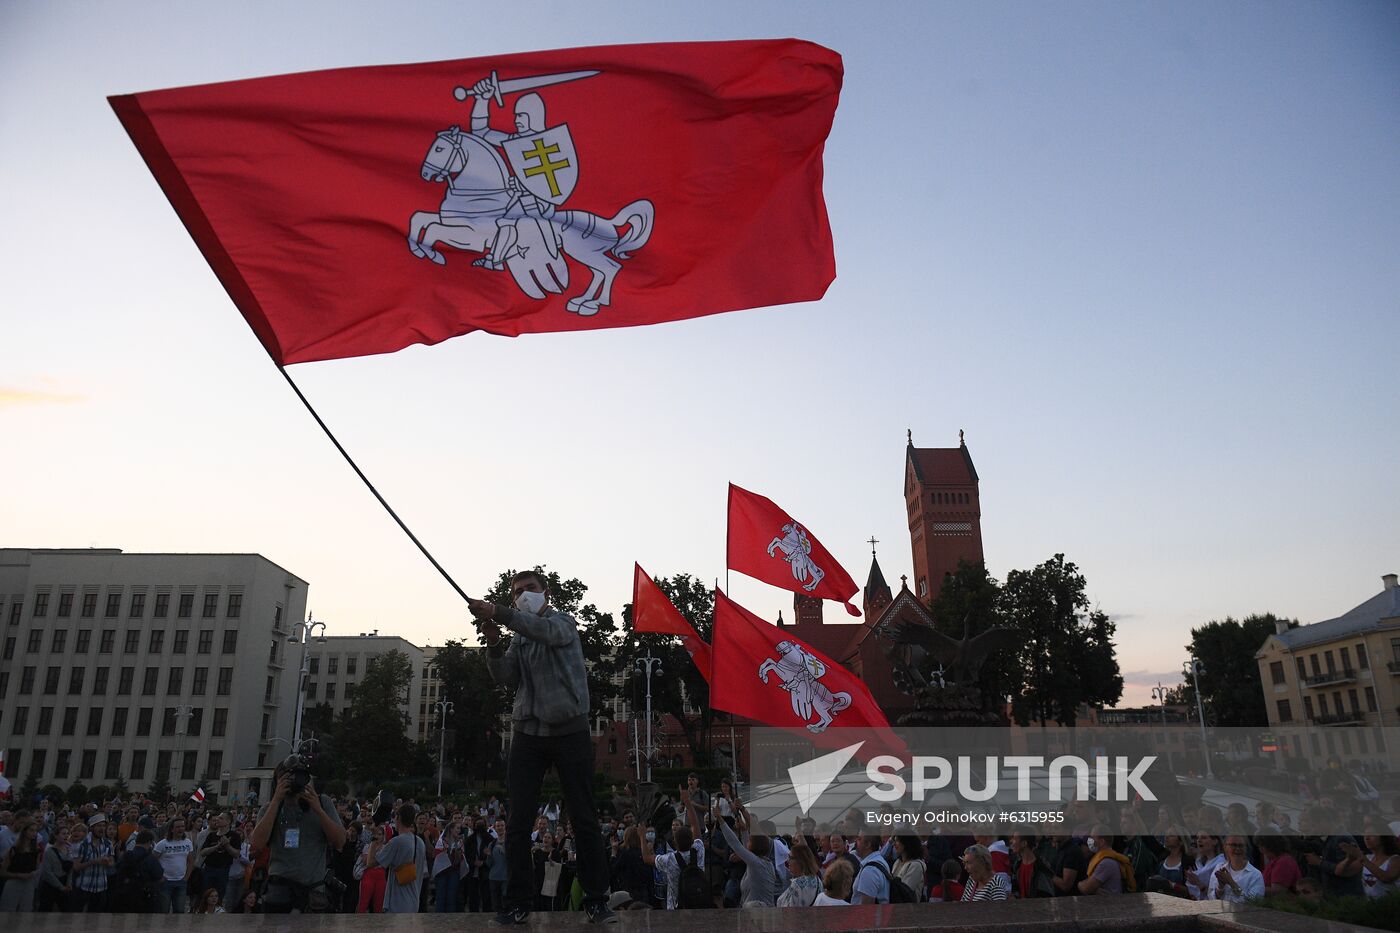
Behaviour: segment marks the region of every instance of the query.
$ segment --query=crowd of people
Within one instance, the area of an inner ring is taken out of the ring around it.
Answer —
[[[754,818],[729,781],[709,793],[694,775],[673,797],[651,797],[641,820],[632,787],[604,807],[599,826],[607,843],[611,910],[835,906],[913,902],[971,902],[1044,897],[1122,895],[1150,891],[1203,900],[1243,901],[1273,895],[1311,900],[1346,896],[1385,897],[1400,889],[1400,853],[1392,827],[1376,824],[1359,840],[1333,831],[1338,815],[1325,798],[1306,808],[1295,832],[1270,805],[1197,808],[1181,814],[1143,804],[1125,817],[1132,834],[1109,831],[1095,803],[1070,804],[1064,834],[1051,836],[873,832],[854,814],[835,826],[798,819],[787,833]],[[413,800],[333,799],[297,782],[296,763],[279,768],[277,791],[266,807],[157,803],[141,797],[64,807],[47,800],[0,809],[0,911],[212,913],[309,912],[495,912],[503,909],[509,872],[504,843],[509,802],[493,797],[461,807],[440,801],[421,808]],[[569,815],[558,800],[537,807],[530,849],[534,911],[582,909],[576,841]]]

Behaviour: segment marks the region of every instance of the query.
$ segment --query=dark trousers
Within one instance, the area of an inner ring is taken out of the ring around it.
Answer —
[[[585,904],[606,904],[609,885],[607,857],[593,800],[594,752],[591,734],[587,729],[568,735],[543,737],[515,733],[511,740],[507,777],[510,811],[506,835],[508,877],[504,908],[531,908],[537,893],[530,835],[535,822],[544,775],[551,766],[557,771],[567,811],[571,819],[576,843],[579,880],[585,894]]]

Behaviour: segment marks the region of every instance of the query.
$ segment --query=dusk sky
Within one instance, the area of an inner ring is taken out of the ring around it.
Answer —
[[[377,629],[426,644],[471,634],[464,605],[382,511],[301,408],[207,266],[109,108],[106,95],[322,68],[439,60],[588,45],[798,36],[842,54],[846,81],[825,159],[838,277],[824,300],[651,327],[508,339],[476,334],[388,355],[292,366],[292,375],[388,499],[468,591],[483,592],[501,570],[541,563],[587,582],[599,607],[616,612],[630,599],[633,560],[655,573],[723,580],[726,483],[769,495],[807,525],[862,583],[875,536],[884,573],[896,585],[912,564],[901,486],[906,429],[918,446],[954,446],[962,428],[980,474],[987,565],[998,579],[1062,552],[1086,573],[1092,600],[1116,619],[1126,704],[1150,703],[1150,685],[1177,682],[1192,625],[1265,610],[1312,622],[1340,614],[1381,589],[1380,574],[1400,571],[1400,384],[1394,360],[1400,328],[1400,6],[1393,3],[742,3],[672,4],[84,3],[10,0],[0,10],[0,482],[0,546],[260,553],[310,582],[310,609],[338,635]],[[730,594],[761,616],[791,615],[791,594],[735,575]],[[406,153],[402,170],[416,177],[422,150]],[[441,191],[425,181],[422,208],[434,207]]]

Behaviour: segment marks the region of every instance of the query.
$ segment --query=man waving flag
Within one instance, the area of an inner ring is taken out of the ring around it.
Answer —
[[[802,594],[842,602],[850,615],[859,616],[860,612],[849,600],[859,591],[856,583],[804,525],[797,522],[770,499],[731,484],[729,488],[728,524],[728,567],[767,583]]]
[[[711,677],[711,646],[705,643],[657,584],[638,564],[634,564],[634,587],[632,617],[633,629],[638,632],[677,635],[699,671],[708,683]]]

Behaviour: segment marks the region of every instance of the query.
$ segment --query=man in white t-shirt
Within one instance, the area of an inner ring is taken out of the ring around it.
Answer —
[[[1261,898],[1265,895],[1265,885],[1262,873],[1249,862],[1245,837],[1237,835],[1226,836],[1224,847],[1225,861],[1209,878],[1208,899],[1218,899],[1234,903],[1243,903],[1247,900]]]
[[[167,825],[165,837],[155,844],[151,852],[160,860],[163,876],[162,881],[157,893],[157,913],[188,913],[186,886],[195,863],[195,843],[186,835],[186,821],[182,818],[175,818]]]

